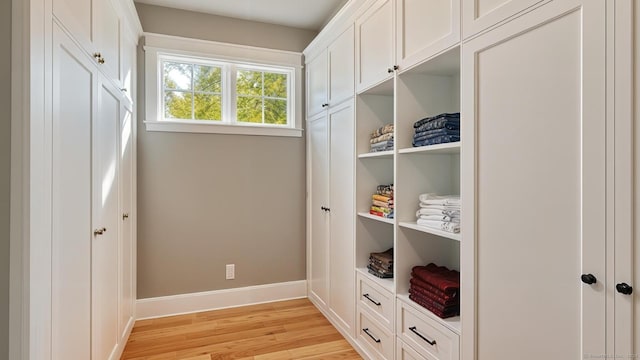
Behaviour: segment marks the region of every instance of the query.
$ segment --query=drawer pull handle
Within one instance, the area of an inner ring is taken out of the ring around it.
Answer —
[[[410,327],[409,330],[425,341],[432,346],[436,345],[436,341],[434,340],[430,340],[428,339],[417,331],[417,329],[414,325],[413,327]]]
[[[377,306],[381,306],[382,304],[379,302],[371,298],[369,294],[367,293],[368,294],[363,294],[363,298],[364,297]]]
[[[380,343],[381,341],[381,340],[375,337],[370,333],[368,328],[363,328],[362,330],[372,339],[377,343]]]

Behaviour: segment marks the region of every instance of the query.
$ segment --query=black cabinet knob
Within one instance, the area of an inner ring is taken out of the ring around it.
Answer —
[[[633,291],[633,288],[627,284],[625,283],[620,283],[616,285],[616,290],[620,293],[626,295],[631,295]]]
[[[330,105],[327,103],[325,103],[321,105],[323,108],[327,107]]]
[[[597,281],[596,277],[594,275],[590,274],[584,274],[580,276],[583,283],[591,285],[591,284],[595,284]]]

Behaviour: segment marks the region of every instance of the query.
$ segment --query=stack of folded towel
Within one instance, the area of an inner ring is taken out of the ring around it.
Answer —
[[[447,318],[459,315],[460,309],[459,297],[460,283],[460,272],[452,270],[431,263],[425,266],[417,266],[412,269],[409,292],[409,298],[418,304],[426,308],[440,318]]]
[[[377,129],[371,134],[370,139],[370,152],[377,152],[382,151],[393,150],[394,140],[394,124],[388,124]]]
[[[416,213],[417,223],[419,225],[437,229],[453,233],[460,233],[460,199],[459,195],[453,195],[441,196],[431,193],[419,195],[420,207]]]
[[[416,147],[432,145],[460,141],[460,113],[445,113],[422,119],[414,123],[415,133],[413,140],[413,146]]]
[[[379,185],[377,188],[376,193],[372,195],[372,204],[369,213],[373,215],[380,216],[386,218],[394,218],[394,211],[393,184],[388,185]]]
[[[393,248],[392,248],[380,253],[370,253],[369,264],[367,267],[369,272],[374,275],[381,278],[393,278]]]

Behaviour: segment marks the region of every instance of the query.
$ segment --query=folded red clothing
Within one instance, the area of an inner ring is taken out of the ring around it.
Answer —
[[[411,295],[427,304],[444,312],[454,309],[458,309],[460,305],[459,302],[452,303],[450,304],[444,305],[420,292],[416,291],[417,290],[410,287],[409,292]]]
[[[451,297],[447,296],[446,298],[442,296],[429,290],[419,286],[417,286],[412,283],[410,286],[410,291],[412,290],[417,293],[434,301],[443,306],[446,306],[459,304],[459,296]]]
[[[430,311],[437,316],[443,319],[456,316],[459,315],[459,309],[446,311],[445,312],[438,310],[438,309],[427,304],[422,301],[414,296],[415,295],[410,295],[409,298],[416,303]]]
[[[416,288],[425,290],[434,295],[434,297],[441,299],[444,303],[452,301],[458,301],[457,299],[460,292],[456,292],[448,294],[436,287],[416,277],[412,277],[410,280],[410,286]]]
[[[460,282],[460,273],[454,270],[450,270],[445,267],[440,267],[432,263],[426,266],[415,266],[412,270],[412,276],[417,278],[434,286],[449,295],[459,292]]]

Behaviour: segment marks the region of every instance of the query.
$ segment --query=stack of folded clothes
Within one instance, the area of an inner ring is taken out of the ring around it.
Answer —
[[[388,124],[377,129],[371,134],[370,139],[370,152],[377,152],[382,151],[393,150],[394,140],[394,124]]]
[[[445,113],[422,119],[414,123],[415,133],[413,140],[413,146],[416,147],[432,145],[460,141],[460,113]]]
[[[431,263],[426,266],[417,266],[412,269],[409,292],[409,298],[418,304],[426,308],[440,318],[446,318],[459,315],[460,309],[459,297],[460,281],[460,272],[452,270]]]
[[[370,253],[369,264],[367,267],[369,272],[370,273],[380,278],[393,278],[393,248],[392,248],[380,253]]]
[[[372,204],[369,213],[373,215],[380,216],[386,218],[394,218],[394,207],[393,188],[393,184],[389,185],[379,185],[377,188],[376,193],[372,195]]]
[[[431,193],[419,195],[420,207],[416,212],[417,222],[418,225],[429,227],[453,233],[460,233],[460,199],[459,195],[453,195],[441,196]]]

